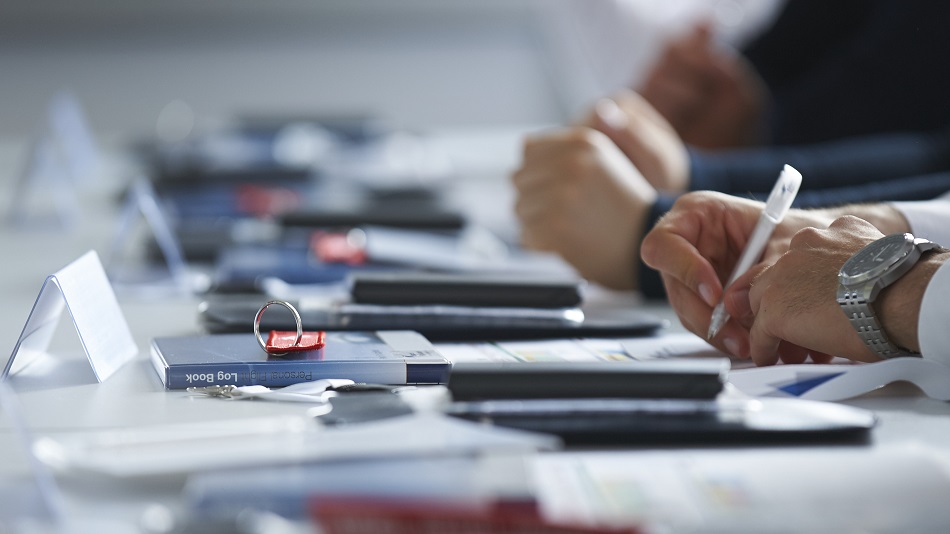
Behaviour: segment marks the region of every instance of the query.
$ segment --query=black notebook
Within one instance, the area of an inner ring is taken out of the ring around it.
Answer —
[[[415,330],[432,341],[468,341],[592,337],[627,337],[651,335],[667,325],[666,321],[642,310],[630,309],[591,310],[580,308],[542,308],[486,307],[439,305],[369,305],[349,303],[337,305],[315,304],[304,301],[292,301],[302,317],[303,328],[310,330],[340,331],[361,330]],[[249,323],[267,297],[260,295],[214,295],[199,305],[199,321],[207,331],[218,333],[247,331]],[[290,314],[266,314],[261,321],[261,329],[291,330],[296,327]]]

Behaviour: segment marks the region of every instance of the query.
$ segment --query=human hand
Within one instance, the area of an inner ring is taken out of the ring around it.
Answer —
[[[871,224],[855,217],[847,216],[836,220],[826,229],[807,228],[797,232],[791,241],[788,252],[759,274],[752,284],[749,300],[754,319],[750,332],[750,354],[757,365],[772,365],[780,358],[779,343],[790,343],[814,353],[836,355],[859,361],[875,361],[880,359],[861,340],[836,301],[839,270],[852,255],[869,243],[884,235]]]
[[[741,56],[714,43],[712,27],[708,21],[699,24],[689,33],[669,43],[639,89],[640,94],[666,119],[685,142],[703,148],[716,149],[757,144],[761,139],[762,116],[768,94],[764,84],[753,68]]]
[[[673,193],[680,193],[689,189],[689,160],[685,145],[671,125],[645,100],[633,91],[626,90],[617,93],[611,97],[599,100],[580,124],[597,130],[608,136],[626,155],[654,188]]]
[[[646,214],[656,197],[656,192],[611,140],[598,131],[575,127],[535,136],[525,140],[522,166],[513,174],[512,180],[517,192],[515,210],[522,226],[522,242],[526,247],[558,253],[586,279],[614,289],[637,289],[636,270],[639,242],[644,231]]]
[[[752,323],[752,312],[748,301],[749,287],[753,276],[784,253],[793,235],[802,228],[810,226],[826,227],[833,219],[823,212],[791,210],[775,230],[761,261],[723,292],[723,285],[731,274],[764,207],[762,203],[714,192],[704,191],[684,194],[643,240],[641,247],[641,257],[646,264],[659,271],[664,281],[669,302],[687,329],[705,338],[713,310],[721,295],[731,318],[711,342],[714,346],[737,357],[749,358],[749,329]],[[802,354],[793,347],[783,347],[791,359]]]

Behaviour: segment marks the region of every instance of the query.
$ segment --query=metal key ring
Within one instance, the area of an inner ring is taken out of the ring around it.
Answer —
[[[295,347],[299,345],[302,337],[302,319],[295,307],[288,302],[280,300],[272,300],[265,303],[257,312],[253,325],[253,330],[256,338],[263,350],[267,351],[267,346],[260,333],[260,321],[266,309],[272,305],[279,305],[288,309],[293,315],[296,322],[296,337],[293,346]]]

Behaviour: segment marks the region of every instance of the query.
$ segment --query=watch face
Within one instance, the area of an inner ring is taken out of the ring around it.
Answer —
[[[870,244],[857,253],[845,263],[841,270],[844,283],[862,282],[869,279],[878,277],[896,262],[905,256],[914,247],[913,238],[910,234],[894,234],[881,239]]]

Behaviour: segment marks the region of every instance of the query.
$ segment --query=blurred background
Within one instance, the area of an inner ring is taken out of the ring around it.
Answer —
[[[199,262],[218,279],[239,283],[288,265],[287,248],[297,253],[304,282],[314,278],[314,252],[297,227],[339,229],[356,223],[486,229],[506,244],[517,244],[519,233],[509,175],[519,162],[524,134],[574,120],[597,99],[619,88],[636,86],[666,41],[703,19],[711,20],[723,46],[739,46],[775,17],[780,0],[235,0],[168,0],[160,2],[113,0],[8,0],[0,5],[0,207],[7,231],[0,233],[0,247],[25,251],[11,256],[0,291],[31,299],[41,278],[91,248],[100,251],[110,273],[122,254],[170,265]],[[133,211],[149,211],[152,202],[161,206],[167,221],[140,223]],[[246,221],[268,223],[267,230],[246,231]],[[234,264],[254,267],[242,277],[228,270]],[[270,263],[261,264],[263,242],[272,248]],[[475,253],[483,265],[486,246],[479,237]],[[149,182],[145,189],[130,186],[140,177]]]
[[[281,114],[362,113],[378,115],[400,128],[417,129],[561,123],[573,117],[596,97],[633,82],[653,58],[659,42],[701,17],[713,17],[725,42],[742,42],[774,14],[775,1],[725,0],[271,0],[172,0],[157,2],[110,0],[7,0],[0,10],[0,137],[17,140],[34,132],[52,96],[67,88],[81,101],[94,131],[104,138],[152,135],[163,114],[192,113],[195,128],[215,127],[239,113]]]

